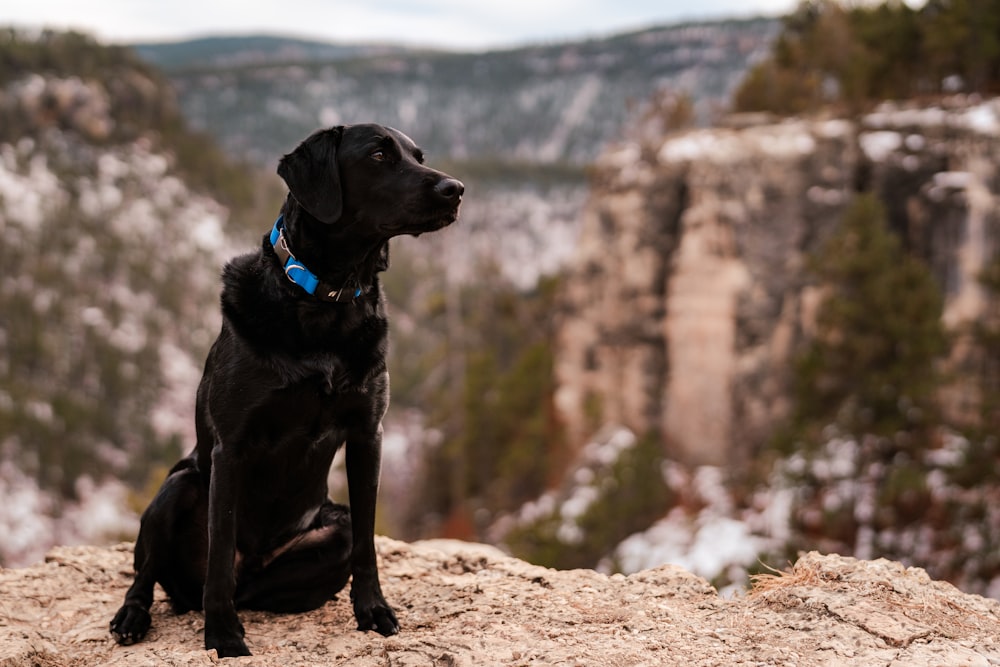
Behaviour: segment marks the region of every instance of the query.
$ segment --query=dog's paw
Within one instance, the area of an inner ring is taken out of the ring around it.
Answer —
[[[373,604],[369,605],[355,604],[355,614],[359,631],[367,631],[374,630],[385,636],[396,635],[399,631],[399,624],[394,612],[384,600],[379,600]]]
[[[252,655],[243,639],[246,631],[233,610],[232,614],[224,614],[220,616],[206,614],[206,623],[204,636],[206,650],[217,650],[219,658],[243,656]]]
[[[205,636],[205,646],[206,650],[216,650],[219,658],[246,656],[252,655],[243,639],[244,633],[242,625],[237,622],[236,632],[224,632],[212,631],[206,627]]]
[[[219,658],[246,656],[252,655],[243,639],[238,637],[218,638],[209,638],[206,634],[206,640],[205,645],[207,650],[216,650]]]
[[[110,631],[119,645],[129,645],[139,642],[145,637],[151,625],[151,617],[147,609],[135,604],[127,604],[121,607],[110,623]]]

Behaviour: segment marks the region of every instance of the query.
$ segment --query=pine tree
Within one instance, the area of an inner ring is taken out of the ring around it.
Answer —
[[[1000,259],[995,259],[986,268],[980,276],[980,280],[988,295],[990,305],[984,315],[973,327],[973,335],[980,352],[978,373],[982,394],[980,398],[980,427],[985,434],[997,433],[1000,428],[1000,357],[997,353],[1000,348]]]
[[[935,396],[940,380],[935,361],[945,351],[946,337],[941,320],[942,298],[927,266],[904,251],[899,239],[887,229],[885,209],[872,195],[861,195],[849,207],[841,228],[812,260],[812,267],[827,293],[817,316],[817,335],[797,365],[795,382],[797,407],[795,419],[800,430],[816,432],[832,422],[848,433],[892,437],[898,432],[912,432],[926,427],[935,411]]]
[[[1000,88],[1000,4],[993,0],[929,0],[919,11],[902,0],[887,0],[878,3],[837,0],[802,0],[794,11],[783,19],[783,28],[774,43],[770,57],[750,70],[733,95],[733,106],[736,111],[767,111],[783,114],[813,112],[830,107],[856,114],[884,99],[900,99],[958,90],[991,94]]]

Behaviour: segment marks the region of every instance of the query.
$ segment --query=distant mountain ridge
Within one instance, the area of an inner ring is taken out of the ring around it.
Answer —
[[[620,137],[623,128],[659,90],[666,89],[693,99],[697,119],[705,123],[727,106],[729,95],[749,65],[763,57],[779,27],[777,19],[755,19],[659,26],[605,38],[482,52],[434,52],[382,45],[328,44],[269,36],[213,37],[170,44],[134,44],[139,55],[165,69],[175,86],[184,115],[197,127],[211,133],[233,154],[267,166],[317,126],[373,120],[398,127],[411,134],[438,158],[585,164],[594,159],[605,144]]]
[[[482,252],[500,265],[508,277],[527,287],[541,274],[558,270],[572,249],[587,188],[585,169],[608,144],[619,140],[646,118],[668,115],[660,101],[685,96],[691,103],[691,122],[706,124],[728,108],[728,98],[748,67],[766,55],[781,23],[772,18],[656,26],[603,38],[482,52],[435,52],[380,45],[333,45],[267,36],[222,37],[153,46],[137,45],[138,53],[164,67],[186,121],[216,139],[228,153],[272,172],[278,159],[319,126],[372,121],[402,129],[425,149],[429,164],[460,177],[468,186],[460,226],[450,232],[467,251],[460,260],[472,267],[483,264]]]
[[[267,34],[228,35],[214,35],[177,41],[170,41],[135,43],[130,45],[143,59],[165,71],[194,68],[242,66],[281,61],[296,62],[333,61],[403,53],[411,50],[405,47],[386,44],[344,43],[344,44]]]

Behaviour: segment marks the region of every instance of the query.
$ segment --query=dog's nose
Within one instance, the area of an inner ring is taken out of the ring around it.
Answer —
[[[464,184],[460,181],[451,177],[443,179],[436,184],[435,191],[441,196],[449,200],[457,200],[464,194]]]

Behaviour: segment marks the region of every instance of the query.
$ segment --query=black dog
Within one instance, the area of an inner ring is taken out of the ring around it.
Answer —
[[[209,354],[197,394],[196,449],[176,465],[143,515],[135,550],[136,577],[110,627],[119,644],[139,642],[149,630],[154,583],[161,583],[177,612],[205,609],[205,646],[223,656],[249,655],[236,608],[294,612],[317,608],[333,597],[353,575],[351,597],[359,630],[375,630],[387,636],[398,632],[398,621],[380,590],[373,536],[379,474],[383,416],[390,397],[386,366],[387,322],[378,274],[388,267],[388,241],[392,236],[438,230],[456,220],[465,185],[424,165],[422,153],[412,140],[392,128],[359,124],[317,131],[281,160],[277,171],[290,190],[279,219],[258,252],[232,259],[223,272],[222,329]],[[334,454],[345,442],[350,510],[327,499],[327,476]]]

